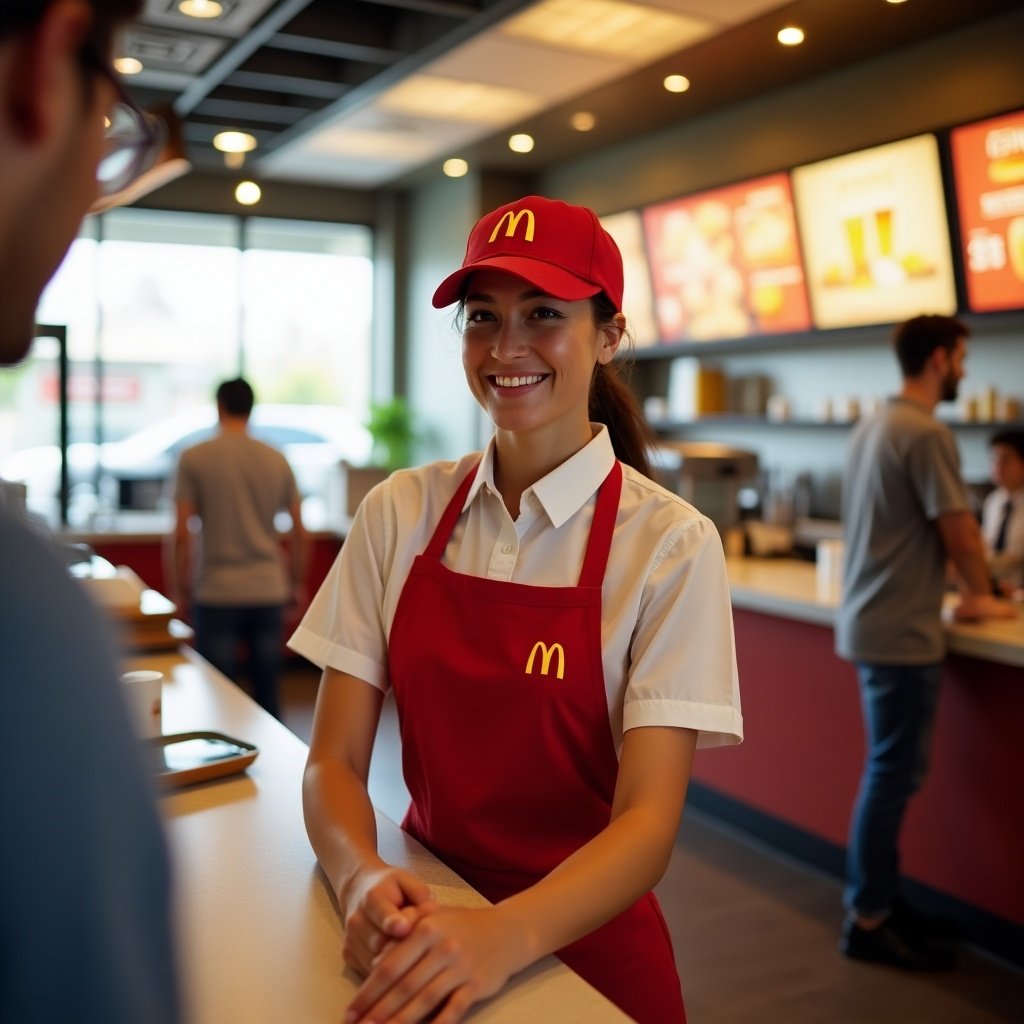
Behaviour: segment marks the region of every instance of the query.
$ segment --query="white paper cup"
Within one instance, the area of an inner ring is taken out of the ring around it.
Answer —
[[[163,675],[160,671],[144,670],[123,673],[120,680],[124,685],[130,713],[136,732],[142,738],[160,737],[162,730],[162,693]]]
[[[819,600],[830,602],[838,602],[841,594],[842,569],[844,541],[836,539],[823,539],[818,542],[816,548],[816,589]]]

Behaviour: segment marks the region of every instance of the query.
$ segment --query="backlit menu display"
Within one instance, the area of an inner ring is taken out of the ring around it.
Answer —
[[[930,133],[798,168],[791,172],[815,327],[824,329],[895,322],[923,313],[954,314],[956,297],[937,141]]]
[[[1024,308],[1024,110],[1014,113],[955,129],[950,136],[960,228],[961,257],[963,262],[968,308],[976,313]]]
[[[788,174],[781,173],[655,205],[643,210],[643,221],[654,291],[655,314],[662,342],[715,340],[772,333],[805,331],[811,326]]]
[[[622,255],[624,274],[623,312],[627,318],[628,325],[637,348],[648,347],[657,343],[658,337],[655,321],[650,275],[644,243],[640,214],[636,211],[627,211],[599,218],[602,225],[615,241]]]

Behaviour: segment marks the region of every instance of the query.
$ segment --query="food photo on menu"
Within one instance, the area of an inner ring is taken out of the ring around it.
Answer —
[[[1024,109],[1010,114],[963,126],[952,131],[950,141],[960,227],[960,242],[969,310],[981,313],[1024,308]]]
[[[901,321],[925,309],[950,316],[956,309],[956,293],[937,141],[934,135],[924,135],[796,168],[791,172],[815,328],[824,329]]]
[[[782,173],[649,206],[642,213],[655,297],[655,311],[662,342],[715,340],[772,333],[806,331],[811,325],[788,175]]]

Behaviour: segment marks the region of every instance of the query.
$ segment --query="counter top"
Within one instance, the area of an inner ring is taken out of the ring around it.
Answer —
[[[342,962],[342,925],[307,838],[302,818],[300,783],[307,752],[305,744],[187,647],[178,652],[127,657],[124,669],[151,668],[164,672],[163,733],[217,730],[260,747],[260,755],[244,774],[175,791],[160,798],[175,866],[177,917],[189,1024],[223,1024],[224,1020],[261,1024],[338,1022],[357,988],[357,978]],[[557,1021],[561,1024],[629,1024],[626,1016],[554,957],[548,957],[515,977],[501,994],[475,1008],[466,1019],[477,1024],[519,1024],[523,1021]],[[388,818],[376,812],[380,851],[385,860],[410,869],[430,883],[441,902],[461,906],[485,905],[486,901]]]
[[[745,558],[727,558],[732,602],[735,607],[831,627],[834,623],[838,599],[837,591],[819,588],[816,567],[813,563],[787,558]],[[951,607],[947,607],[945,628],[950,652],[1024,668],[1024,607],[1018,606],[1018,616],[1011,620],[992,620],[980,623],[960,623],[951,620]]]

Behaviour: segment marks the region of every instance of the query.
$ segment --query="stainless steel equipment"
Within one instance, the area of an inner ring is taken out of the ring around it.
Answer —
[[[662,441],[653,453],[658,481],[691,503],[712,520],[722,535],[739,522],[738,490],[758,475],[758,456],[754,453],[716,442],[688,442]]]

